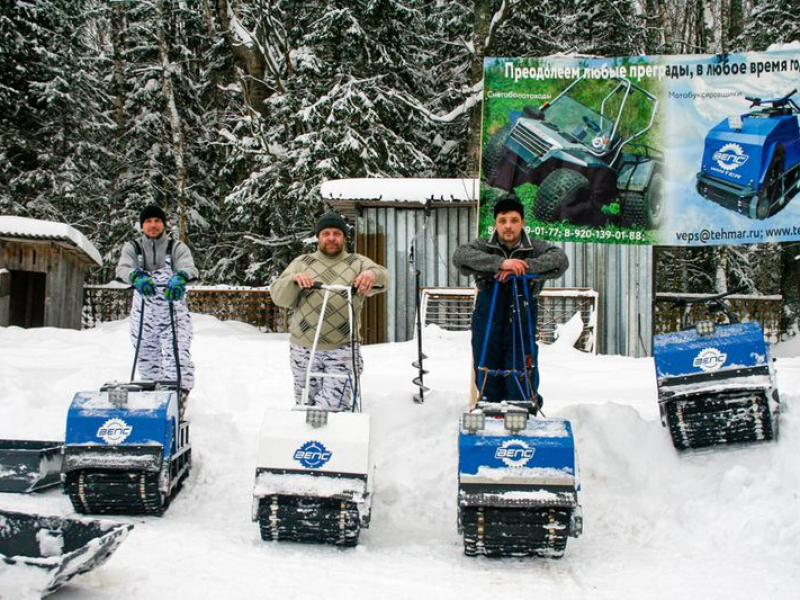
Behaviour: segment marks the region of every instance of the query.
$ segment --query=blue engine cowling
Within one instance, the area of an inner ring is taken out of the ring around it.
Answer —
[[[179,447],[178,438],[178,397],[176,392],[171,390],[155,390],[151,391],[127,391],[125,404],[113,403],[109,400],[109,391],[79,392],[75,394],[67,416],[65,441],[64,472],[90,468],[115,469],[138,469],[157,471],[168,462]]]
[[[517,505],[538,506],[548,504],[577,506],[578,472],[574,438],[570,422],[562,419],[529,419],[524,430],[513,432],[505,430],[503,418],[486,418],[484,429],[474,432],[465,430],[462,423],[459,435],[459,485],[461,505],[504,505],[510,501]]]
[[[761,188],[776,151],[780,146],[783,150],[783,172],[788,171],[800,162],[800,130],[797,117],[793,114],[769,115],[757,113],[741,115],[741,127],[726,118],[708,132],[705,142],[700,177],[710,177],[749,194],[758,192]]]
[[[675,378],[716,374],[722,377],[727,373],[732,376],[743,370],[768,367],[769,363],[768,351],[761,326],[755,322],[716,326],[712,335],[701,335],[694,329],[654,336],[653,349],[657,377],[659,382]]]
[[[656,369],[659,405],[662,425],[669,429],[674,446],[679,450],[771,440],[777,433],[780,402],[768,350],[761,327],[757,322],[740,324],[718,325],[711,332],[705,323],[702,336],[695,329],[654,336],[653,351]]]

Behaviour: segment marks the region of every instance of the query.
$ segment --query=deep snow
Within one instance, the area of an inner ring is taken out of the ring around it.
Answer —
[[[188,415],[191,421],[194,464],[187,484],[162,518],[117,518],[136,525],[115,555],[103,566],[76,579],[54,595],[53,599],[254,598],[397,599],[532,598],[796,598],[800,592],[800,418],[793,408],[799,397],[800,363],[793,348],[780,348],[777,368],[784,409],[778,442],[678,455],[658,419],[653,360],[589,355],[556,345],[541,351],[542,385],[546,414],[572,420],[580,459],[585,535],[570,540],[563,560],[466,558],[456,528],[456,422],[469,397],[469,334],[425,329],[426,383],[431,389],[423,406],[412,403],[416,342],[369,346],[364,349],[366,368],[363,379],[365,409],[372,415],[374,450],[378,465],[372,524],[354,550],[261,541],[250,512],[261,415],[269,408],[291,409],[292,395],[287,338],[240,324],[193,314],[196,335],[193,347],[198,376]],[[95,389],[106,380],[128,379],[132,357],[126,320],[85,331],[0,328],[0,439],[62,439],[67,408],[75,391]],[[32,495],[0,494],[1,508],[64,515],[74,514],[67,497],[55,490]],[[15,595],[0,587],[4,600]]]

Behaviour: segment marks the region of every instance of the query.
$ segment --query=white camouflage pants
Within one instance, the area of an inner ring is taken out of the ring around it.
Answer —
[[[348,377],[311,377],[309,384],[308,403],[331,411],[346,411],[351,409],[355,382],[352,376],[352,352],[349,346],[328,350],[316,350],[311,372],[335,375],[344,375]],[[290,348],[290,360],[294,381],[294,389],[296,402],[300,403],[305,385],[311,349],[291,343]],[[363,361],[357,344],[355,349],[359,376],[363,370]]]
[[[139,350],[137,366],[140,375],[143,379],[155,381],[177,380],[176,366],[170,315],[169,303],[164,297],[164,287],[172,275],[172,270],[165,268],[149,274],[158,286],[154,296],[144,297],[138,292],[134,293],[130,318],[130,336],[135,349],[138,338],[143,299],[145,313]],[[173,302],[174,316],[181,376],[181,388],[191,390],[194,386],[194,365],[191,359],[190,349],[193,336],[193,329],[188,309],[184,301]]]

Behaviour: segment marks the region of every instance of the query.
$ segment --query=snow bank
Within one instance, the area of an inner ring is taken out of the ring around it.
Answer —
[[[545,414],[571,420],[579,454],[585,526],[583,537],[570,540],[563,560],[466,558],[456,528],[457,423],[469,397],[470,356],[469,335],[428,328],[424,335],[428,392],[422,406],[412,402],[416,341],[365,347],[364,408],[371,413],[373,449],[377,464],[372,522],[355,550],[262,542],[251,516],[259,428],[265,409],[290,409],[293,401],[287,335],[264,334],[247,325],[195,315],[194,357],[199,377],[189,403],[194,461],[190,479],[163,518],[136,518],[136,527],[108,563],[71,582],[57,597],[88,600],[122,597],[132,600],[160,598],[171,592],[182,599],[274,597],[292,599],[431,598],[435,599],[553,597],[560,599],[674,598],[678,597],[794,599],[800,586],[800,502],[796,499],[800,483],[800,411],[791,410],[800,395],[800,358],[781,358],[777,364],[784,409],[780,439],[775,443],[678,455],[659,422],[653,360],[589,355],[570,348],[542,347],[541,362]],[[96,389],[103,381],[127,377],[133,357],[124,320],[86,331],[0,328],[0,437],[62,439],[67,407],[75,391]],[[68,499],[56,489],[35,495],[0,494],[0,507],[64,515],[73,514]]]

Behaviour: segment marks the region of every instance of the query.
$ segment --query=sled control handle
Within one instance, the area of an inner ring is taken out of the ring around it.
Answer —
[[[774,106],[775,108],[779,108],[789,103],[795,104],[790,99],[798,90],[796,88],[791,91],[782,97],[773,99],[765,99],[749,96],[745,96],[745,100],[750,101],[750,108],[762,106],[764,104],[768,104]]]
[[[356,287],[351,285],[335,284],[324,284],[320,282],[315,281],[312,285],[310,289],[322,290],[339,291],[349,291],[353,293],[357,291]],[[378,290],[383,289],[383,286],[373,286],[372,289],[376,289]]]

